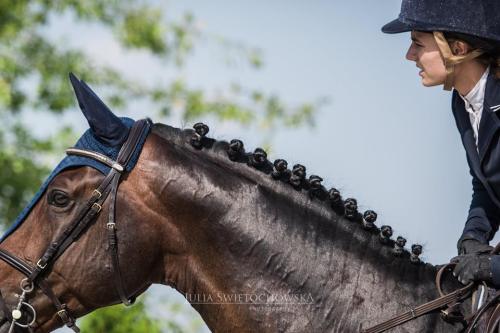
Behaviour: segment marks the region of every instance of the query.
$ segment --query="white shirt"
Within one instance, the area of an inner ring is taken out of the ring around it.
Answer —
[[[465,108],[469,115],[470,120],[472,128],[474,132],[474,136],[476,145],[476,149],[478,149],[478,139],[480,122],[483,109],[483,105],[486,85],[487,80],[490,69],[489,66],[485,71],[480,79],[476,84],[472,90],[465,96],[460,95],[465,103]]]

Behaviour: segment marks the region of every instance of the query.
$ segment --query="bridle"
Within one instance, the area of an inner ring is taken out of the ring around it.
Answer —
[[[21,293],[14,309],[10,311],[0,291],[0,309],[4,314],[4,318],[0,322],[2,326],[7,320],[10,324],[9,333],[13,332],[16,326],[33,331],[36,320],[36,312],[34,307],[28,303],[27,297],[37,286],[49,298],[55,307],[57,314],[65,325],[75,332],[80,332],[75,319],[65,304],[60,301],[47,282],[46,278],[55,262],[66,250],[70,245],[76,241],[87,228],[97,217],[101,211],[105,201],[109,196],[109,213],[106,225],[108,246],[110,251],[114,284],[116,290],[122,303],[129,306],[134,302],[135,297],[128,297],[124,285],[119,263],[115,215],[117,192],[121,177],[126,172],[126,168],[140,145],[141,140],[150,130],[152,122],[148,119],[144,119],[135,122],[119,152],[116,161],[100,153],[86,149],[70,148],[65,151],[69,155],[74,155],[93,159],[109,167],[110,171],[78,212],[76,216],[64,230],[46,249],[34,267],[6,250],[0,248],[0,259],[19,271],[26,276],[20,283]],[[19,321],[25,313],[30,320],[24,324]]]

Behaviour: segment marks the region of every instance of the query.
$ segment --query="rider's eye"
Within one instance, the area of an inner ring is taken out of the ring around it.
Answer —
[[[55,206],[60,207],[65,207],[70,203],[70,199],[68,195],[64,192],[59,190],[54,190],[49,193],[48,199],[48,203]]]

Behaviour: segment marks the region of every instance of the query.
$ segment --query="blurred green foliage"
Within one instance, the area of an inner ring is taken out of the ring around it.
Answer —
[[[177,19],[167,18],[159,2],[130,0],[0,0],[0,227],[10,224],[40,185],[43,179],[61,156],[65,147],[73,144],[77,135],[69,128],[63,128],[51,137],[39,138],[32,135],[24,115],[29,112],[61,115],[75,110],[75,99],[67,79],[68,72],[74,72],[105,94],[104,98],[113,107],[126,108],[131,101],[140,99],[153,107],[151,116],[166,117],[176,112],[189,122],[208,115],[218,121],[230,121],[245,126],[254,126],[263,131],[273,131],[277,126],[292,127],[313,124],[314,115],[321,102],[289,107],[278,96],[230,83],[226,92],[217,94],[192,88],[185,78],[180,77],[163,86],[132,78],[112,67],[98,63],[83,50],[88,44],[78,48],[69,46],[63,41],[52,40],[47,34],[47,29],[55,19],[70,15],[75,24],[93,24],[113,34],[116,41],[126,50],[141,50],[173,69],[182,69],[197,44],[211,42],[226,50],[225,54],[235,55],[255,71],[264,66],[260,50],[219,36],[211,36],[200,29],[193,14],[188,13]],[[180,327],[172,322],[160,324],[146,315],[144,303],[140,303],[128,310],[115,307],[103,310],[83,321],[87,332],[159,332],[160,326],[170,332],[181,332]]]
[[[207,332],[203,329],[204,324],[199,316],[191,317],[190,313],[187,313],[185,304],[172,300],[162,300],[160,305],[156,304],[152,305],[147,296],[141,296],[132,307],[126,307],[121,304],[99,309],[88,315],[81,322],[80,328],[83,332],[104,333],[191,333]]]
[[[1,189],[0,212],[0,222],[5,225],[8,224],[9,220],[19,213],[20,204],[26,202],[33,194],[33,184],[39,184],[41,179],[48,171],[47,167],[41,166],[33,160],[31,154],[32,150],[46,151],[51,148],[50,141],[37,141],[32,139],[23,127],[17,126],[12,129],[14,143],[6,144],[5,133],[0,132],[0,170],[2,170],[0,178]]]
[[[161,333],[163,325],[160,320],[151,317],[147,315],[147,309],[143,300],[139,299],[133,306],[125,308],[123,305],[117,305],[100,309],[86,316],[81,325],[82,332],[105,333]]]
[[[260,50],[217,36],[211,36],[200,30],[193,15],[189,12],[176,20],[166,18],[164,9],[155,4],[137,0],[51,0],[0,0],[0,113],[3,125],[0,129],[0,154],[2,170],[0,177],[0,224],[4,225],[13,220],[29,197],[39,186],[42,178],[49,171],[41,161],[42,157],[54,151],[50,140],[31,137],[17,119],[26,110],[59,114],[75,108],[74,96],[67,79],[68,72],[73,71],[105,93],[104,99],[114,107],[126,108],[130,101],[140,99],[153,106],[152,115],[167,117],[176,111],[187,121],[194,121],[203,116],[209,116],[219,121],[229,121],[246,126],[255,126],[258,130],[270,132],[278,126],[297,127],[305,124],[312,125],[315,111],[321,103],[309,103],[290,108],[277,96],[230,83],[226,92],[217,94],[192,88],[185,78],[178,78],[165,85],[145,83],[130,77],[112,67],[97,63],[81,49],[68,47],[65,42],[51,40],[46,28],[51,22],[65,15],[70,15],[76,24],[94,23],[113,33],[116,40],[124,49],[143,50],[172,68],[179,68],[183,66],[197,43],[210,41],[245,61],[252,68],[259,69],[263,64]],[[73,137],[66,135],[56,135],[59,140]],[[18,170],[30,170],[29,175]],[[62,141],[69,145],[72,141]],[[22,131],[23,137],[17,137]]]

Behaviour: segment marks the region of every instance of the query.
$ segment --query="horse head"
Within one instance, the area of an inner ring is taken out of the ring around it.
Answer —
[[[108,198],[102,202],[98,200],[92,206],[100,208],[96,218],[79,232],[71,235],[67,250],[55,254],[53,258],[42,264],[44,256],[55,241],[68,231],[72,224],[78,227],[82,225],[82,215],[93,210],[85,207],[111,170],[115,171],[112,166],[86,156],[70,155],[64,159],[49,177],[35,198],[4,237],[0,247],[35,270],[45,265],[39,275],[68,312],[59,314],[78,317],[98,307],[117,303],[116,274],[120,274],[126,296],[132,299],[146,289],[152,282],[162,283],[163,271],[159,263],[163,262],[164,241],[157,227],[166,225],[163,219],[158,221],[156,208],[148,197],[152,197],[149,186],[155,182],[151,164],[155,150],[149,142],[144,149],[138,149],[131,159],[134,164],[140,152],[143,156],[132,172],[122,171],[115,202],[111,202],[112,186],[108,186]],[[117,118],[84,82],[71,75],[71,79],[80,107],[91,127],[75,147],[97,150],[104,156],[112,159],[131,135],[132,120]],[[62,310],[54,304],[54,297],[47,296],[45,288],[40,288],[37,278],[34,282],[34,290],[26,295],[26,301],[36,309],[36,321],[32,326],[39,332],[49,331],[62,323],[57,313]],[[28,277],[17,269],[2,262],[1,277],[2,284],[1,288],[8,310],[3,317],[9,317],[11,309],[15,308],[22,292],[20,285]],[[113,216],[116,223],[115,231],[121,245],[116,245],[119,258],[119,271],[114,271],[109,229],[110,209],[117,209]],[[32,312],[23,305],[21,309],[27,317],[33,317]],[[28,321],[33,318],[23,318],[19,322]],[[132,170],[131,164],[123,166]]]
[[[116,117],[84,82],[71,75],[71,80],[81,109],[91,127],[51,175],[0,244],[1,312],[4,316],[0,333],[6,333],[14,317],[19,316],[18,323],[33,321],[31,328],[36,332],[48,332],[97,308],[121,302],[128,303],[154,283],[170,285],[182,293],[214,332],[357,332],[363,322],[378,321],[381,311],[398,313],[401,308],[435,297],[432,284],[436,270],[434,266],[420,262],[417,254],[403,250],[404,243],[391,241],[388,227],[379,229],[374,224],[376,216],[372,211],[361,216],[354,199],[342,199],[337,189],[326,190],[319,176],[306,177],[306,167],[297,164],[290,170],[283,159],[270,163],[262,148],[248,153],[239,139],[228,142],[209,139],[207,125],[196,124],[193,129],[182,130],[147,121],[137,122]],[[434,332],[457,331],[434,317],[409,324],[409,331],[423,331],[422,326]],[[19,304],[20,313],[13,312]]]

